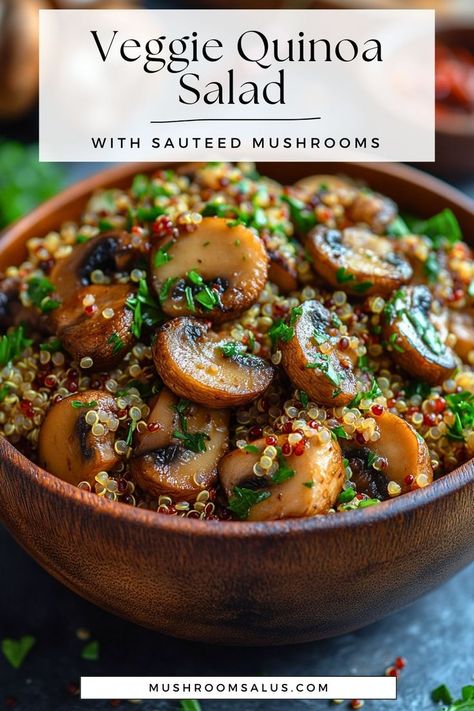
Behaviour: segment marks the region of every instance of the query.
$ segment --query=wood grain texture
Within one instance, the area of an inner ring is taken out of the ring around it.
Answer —
[[[263,523],[229,522],[205,522],[164,516],[109,502],[76,488],[48,474],[21,455],[5,440],[0,439],[0,516],[18,542],[50,573],[86,599],[137,623],[174,636],[222,644],[259,645],[303,642],[345,633],[373,622],[409,603],[455,573],[473,558],[474,509],[474,465],[469,462],[431,486],[368,509],[332,516]],[[474,233],[474,214],[469,201],[437,181],[402,166],[322,164],[270,164],[259,168],[277,179],[291,181],[313,172],[340,172],[360,176],[377,189],[397,199],[405,208],[426,216],[448,205],[455,209],[466,235]],[[18,223],[2,239],[0,254],[0,268],[20,259],[25,239],[57,227],[63,219],[77,217],[90,190],[102,185],[126,184],[138,166],[118,166],[71,188]]]

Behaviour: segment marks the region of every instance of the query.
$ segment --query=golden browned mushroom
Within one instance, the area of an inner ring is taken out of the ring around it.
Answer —
[[[327,442],[322,443],[317,435],[306,442],[304,453],[298,456],[293,454],[287,457],[276,454],[274,464],[267,475],[257,476],[254,472],[254,466],[258,464],[263,454],[271,449],[276,451],[276,447],[268,448],[264,439],[256,441],[247,449],[235,449],[219,461],[219,475],[222,486],[229,500],[229,507],[238,518],[253,520],[272,520],[284,518],[312,516],[325,513],[333,506],[342,488],[345,475],[341,450],[339,444],[329,436]],[[281,448],[287,441],[287,435],[282,435],[277,438],[277,447]]]
[[[109,471],[118,463],[119,458],[114,448],[115,435],[101,420],[116,419],[117,407],[114,397],[101,391],[90,390],[75,394],[56,403],[50,408],[41,427],[38,443],[38,456],[40,465],[49,472],[74,485],[78,485],[82,481],[87,481],[93,487],[95,476],[102,471]],[[97,415],[95,425],[87,424],[94,419],[94,415],[87,417],[92,410]],[[94,433],[93,426],[100,424],[98,434]]]
[[[305,391],[311,399],[318,403],[337,406],[349,403],[357,394],[356,380],[352,371],[352,359],[348,350],[340,348],[342,335],[334,320],[335,315],[326,309],[319,301],[312,300],[305,302],[292,313],[290,320],[293,324],[292,329],[279,344],[282,354],[282,364],[293,383],[299,388]]]
[[[268,251],[268,255],[270,259],[268,278],[272,283],[276,284],[281,292],[286,294],[297,289],[298,285],[297,273],[295,264],[295,260],[279,252]]]
[[[131,331],[133,312],[127,305],[127,300],[133,293],[129,285],[117,284],[108,287],[92,285],[82,288],[60,307],[51,312],[51,321],[55,333],[64,347],[79,364],[83,358],[91,358],[93,363],[87,366],[95,370],[111,368],[120,363],[133,345],[135,339]]]
[[[393,359],[412,376],[431,384],[438,384],[450,376],[456,366],[455,354],[443,341],[439,331],[435,324],[435,318],[432,312],[432,297],[428,288],[422,285],[410,287],[404,287],[396,292],[386,304],[383,314],[383,335],[387,343],[391,346]]]
[[[266,390],[274,375],[274,368],[262,358],[244,352],[242,345],[211,330],[207,323],[191,317],[180,317],[166,322],[157,333],[153,346],[153,359],[158,373],[167,386],[176,394],[211,408],[240,406],[256,398]]]
[[[367,442],[364,446],[359,446],[352,441],[348,443],[343,442],[344,453],[349,462],[353,473],[352,480],[356,483],[358,491],[365,493],[374,498],[388,498],[387,485],[390,481],[396,482],[401,488],[402,492],[410,491],[412,483],[419,482],[423,487],[433,481],[433,473],[429,451],[425,441],[410,424],[397,415],[385,410],[376,420],[380,433],[380,439],[374,442]],[[382,460],[382,468],[377,471],[372,465],[373,454]]]
[[[209,410],[198,405],[178,398],[165,387],[160,394],[152,408],[148,420],[154,430],[137,435],[136,444],[130,464],[133,478],[142,489],[155,496],[170,495],[176,500],[194,501],[199,492],[214,485],[217,478],[217,463],[227,450],[229,413],[224,410]]]
[[[193,231],[181,234],[178,238],[160,240],[152,250],[150,268],[154,287],[161,300],[163,311],[170,316],[201,315],[216,322],[220,322],[234,318],[256,301],[267,280],[268,258],[262,241],[251,229],[223,218],[205,217]]]
[[[364,224],[374,233],[382,235],[397,215],[397,205],[391,200],[385,196],[360,187],[348,179],[329,175],[313,175],[296,182],[295,187],[308,197],[326,191],[335,192],[341,196],[341,200],[346,209],[346,214],[349,219],[356,224]]]
[[[392,240],[379,236],[360,228],[347,228],[341,231],[318,225],[306,237],[306,246],[312,258],[314,269],[332,286],[354,295],[368,295],[376,293],[385,296],[409,280],[412,275],[412,269],[408,261],[394,250]]]
[[[474,309],[467,309],[463,310],[451,310],[449,316],[449,329],[456,337],[456,342],[453,348],[463,361],[467,363],[473,363],[470,359],[470,354],[474,354]]]
[[[51,272],[49,279],[55,288],[55,292],[61,300],[65,301],[75,294],[79,288],[91,283],[91,274],[98,269],[108,276],[126,269],[139,253],[136,247],[132,246],[131,235],[126,232],[108,232],[100,234],[86,242],[75,246],[70,254],[57,260]]]

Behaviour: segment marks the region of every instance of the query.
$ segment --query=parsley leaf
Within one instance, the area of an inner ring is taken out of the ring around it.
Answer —
[[[201,706],[199,702],[195,700],[181,700],[180,703],[181,707],[181,711],[201,711]]]
[[[348,273],[345,267],[340,267],[336,272],[336,279],[338,283],[343,283],[353,281],[355,280],[355,276],[352,274]]]
[[[234,341],[228,341],[219,346],[219,349],[223,356],[229,358],[237,356],[243,352],[243,347],[241,343]]]
[[[245,451],[251,453],[259,453],[260,451],[258,447],[254,445],[249,444],[244,447],[244,449]]]
[[[306,233],[313,227],[316,225],[317,221],[315,214],[304,202],[288,195],[283,195],[281,199],[289,205],[290,211],[290,216],[292,220],[299,232]]]
[[[54,339],[45,343],[39,345],[40,351],[44,351],[52,353],[55,353],[61,350],[62,346],[61,342],[58,338],[54,338]]]
[[[60,301],[57,299],[52,299],[48,297],[55,292],[55,286],[45,277],[33,277],[28,281],[27,293],[33,305],[45,313],[48,313],[60,306]]]
[[[294,335],[294,328],[286,324],[282,318],[278,318],[267,332],[272,342],[272,345],[275,346],[278,341],[289,342]]]
[[[100,649],[98,641],[89,641],[83,648],[81,652],[81,658],[88,661],[96,661],[99,659],[99,655]]]
[[[446,208],[427,220],[421,221],[415,221],[411,226],[412,231],[416,234],[424,235],[430,238],[435,246],[439,246],[443,242],[447,242],[450,247],[462,239],[462,233],[457,218],[450,208]]]
[[[465,439],[464,434],[464,430],[474,428],[474,394],[467,392],[446,395],[446,401],[455,418],[454,423],[448,427],[448,438],[454,440],[462,441]]]
[[[330,382],[337,387],[341,384],[341,379],[340,375],[335,368],[328,355],[317,353],[319,354],[315,354],[314,361],[306,364],[306,368],[311,369],[317,369],[324,373]]]
[[[107,340],[107,344],[108,343],[112,345],[112,351],[113,355],[117,355],[124,347],[125,345],[119,334],[114,332]]]
[[[351,502],[355,495],[356,495],[356,491],[352,488],[350,488],[343,490],[339,495],[337,499],[338,504],[339,503],[346,503]]]
[[[284,482],[291,478],[295,475],[295,471],[287,466],[285,459],[279,451],[278,457],[279,467],[277,471],[272,475],[271,479],[273,484],[279,484]]]
[[[83,403],[82,401],[76,400],[72,400],[71,402],[71,406],[76,409],[83,408],[91,409],[97,407],[98,404],[97,401],[92,401]]]
[[[199,453],[206,451],[205,441],[211,439],[206,433],[202,432],[189,433],[186,417],[186,411],[189,406],[189,401],[181,398],[174,408],[179,417],[181,431],[176,430],[172,433],[173,437],[183,442],[183,446],[187,449]]]
[[[0,366],[3,367],[19,358],[23,354],[24,350],[33,343],[30,339],[25,338],[23,326],[18,326],[15,330],[0,337]]]
[[[270,490],[254,490],[243,487],[234,487],[233,491],[233,495],[230,499],[228,505],[229,510],[233,512],[239,519],[243,520],[247,519],[251,508],[260,502],[265,500],[271,496]]]
[[[160,306],[153,298],[150,293],[146,279],[141,279],[139,283],[137,293],[128,298],[126,304],[133,312],[133,322],[131,328],[131,332],[136,338],[140,338],[143,326],[150,327],[154,326],[161,320],[162,316]]]
[[[349,436],[341,425],[338,425],[331,430],[331,432],[334,438],[349,439],[350,439],[350,436]]]
[[[158,250],[154,256],[153,262],[155,267],[160,267],[172,260],[172,256],[168,254],[168,249],[173,245],[173,241],[169,241],[162,247]]]
[[[36,639],[30,635],[26,635],[17,640],[11,639],[3,639],[2,642],[1,647],[3,654],[12,667],[16,669],[20,668],[25,658],[36,642]]]

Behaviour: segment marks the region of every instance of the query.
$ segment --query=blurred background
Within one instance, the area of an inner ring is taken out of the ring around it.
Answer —
[[[0,558],[4,574],[0,591],[0,640],[31,635],[36,641],[20,669],[13,668],[0,652],[0,708],[22,711],[52,711],[138,707],[148,711],[172,711],[180,706],[174,702],[79,701],[79,675],[197,675],[204,674],[249,675],[384,674],[399,656],[399,694],[397,702],[366,702],[365,708],[374,711],[422,711],[436,708],[430,698],[430,690],[446,682],[457,694],[461,686],[472,682],[474,671],[474,566],[406,610],[361,631],[338,639],[295,647],[268,649],[221,649],[169,639],[125,623],[77,598],[39,568],[0,526]],[[301,0],[236,0],[197,2],[157,2],[142,0],[0,0],[0,227],[4,227],[71,182],[100,169],[102,164],[40,164],[37,159],[38,8],[239,8],[435,8],[437,12],[436,65],[436,163],[417,167],[435,174],[474,198],[474,0]],[[202,702],[203,711],[287,711],[328,707],[327,702],[275,701]],[[337,708],[362,708],[346,702]]]

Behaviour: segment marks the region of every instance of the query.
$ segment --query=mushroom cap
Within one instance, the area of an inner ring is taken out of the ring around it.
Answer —
[[[110,471],[120,460],[114,448],[115,436],[111,430],[100,436],[93,435],[91,428],[85,421],[85,416],[89,410],[101,411],[113,415],[117,414],[117,407],[114,397],[102,391],[88,390],[67,397],[54,404],[47,413],[40,430],[38,442],[38,457],[40,466],[56,476],[76,486],[82,481],[87,481],[93,487],[96,475],[101,471]],[[81,403],[81,407],[75,407],[72,403]]]
[[[150,271],[154,289],[161,298],[163,311],[170,316],[201,315],[215,322],[220,322],[232,319],[251,306],[257,299],[267,280],[268,268],[268,258],[263,243],[255,232],[241,224],[235,224],[227,219],[215,217],[204,217],[193,231],[183,233],[169,241],[165,238],[154,245],[150,259]],[[206,308],[199,296],[206,286],[220,296],[220,304]],[[190,272],[198,273],[203,281],[202,285],[185,281]],[[166,247],[167,257],[156,266],[157,254]],[[193,297],[194,311],[190,306],[187,294]],[[165,287],[166,295],[162,295]]]
[[[412,269],[409,263],[402,255],[395,252],[393,240],[376,235],[364,229],[350,227],[341,231],[318,225],[306,237],[306,246],[312,258],[315,271],[332,286],[354,295],[365,296],[372,294],[387,295],[410,279],[412,275]]]
[[[176,409],[179,405],[179,399],[164,387],[147,418],[149,422],[157,422],[163,427],[158,432],[143,434],[136,439],[137,446],[133,453],[130,463],[132,477],[143,490],[155,496],[170,495],[175,500],[194,501],[199,493],[215,484],[217,477],[217,465],[220,458],[225,454],[228,444],[228,433],[229,413],[224,410],[209,410],[194,403],[188,403],[186,418],[187,431],[191,434],[202,433],[207,437],[204,451],[196,452],[186,448],[185,443],[173,434],[182,429],[179,414]]]
[[[318,403],[336,406],[348,404],[357,394],[357,384],[352,369],[352,361],[347,352],[338,349],[339,336],[335,337],[330,335],[332,313],[317,300],[309,300],[300,305],[301,312],[294,325],[294,336],[285,342],[281,342],[282,364],[290,379],[297,387],[305,391],[311,399]],[[320,340],[332,344],[332,349],[327,353],[321,353]]]
[[[259,482],[253,471],[253,466],[257,464],[266,446],[265,438],[252,442],[252,447],[258,447],[258,453],[239,449],[233,450],[219,461],[219,475],[221,483],[228,498],[232,498],[235,487],[246,487],[246,482],[250,484],[249,488],[256,489],[260,488],[270,492],[270,496],[250,509],[248,519],[256,521],[309,516],[326,513],[334,504],[342,488],[345,476],[342,454],[339,444],[332,438],[323,444],[316,435],[306,442],[304,453],[299,456],[293,454],[283,459],[285,464],[295,474],[279,484],[274,484],[263,478]],[[277,447],[282,447],[287,441],[287,435],[280,435],[277,439]]]
[[[425,474],[427,478],[427,483],[431,483],[433,479],[433,474],[430,455],[426,442],[407,421],[389,411],[384,411],[376,420],[380,433],[380,437],[376,442],[369,441],[362,446],[372,451],[378,456],[383,457],[387,460],[387,465],[383,472],[387,480],[396,482],[402,487],[402,492],[410,491],[410,486],[406,481],[407,476],[411,475],[416,479],[421,474]],[[355,442],[351,441],[351,447]]]
[[[277,285],[280,291],[285,294],[294,291],[298,288],[298,282],[297,271],[293,260],[278,252],[272,252],[268,252],[270,260],[268,276],[269,281]]]
[[[136,250],[132,249],[130,233],[122,231],[113,231],[100,234],[84,243],[75,245],[70,254],[57,260],[51,272],[49,279],[54,286],[58,296],[64,302],[71,298],[81,286],[89,285],[92,272],[99,269],[106,274],[112,274],[125,268],[136,255]]]
[[[398,364],[412,376],[431,384],[437,384],[449,377],[457,365],[454,353],[442,340],[434,319],[430,313],[432,302],[432,297],[428,288],[422,285],[401,288],[395,293],[385,307],[383,315],[383,335],[386,341],[393,345],[392,357]]]
[[[274,368],[262,358],[236,350],[235,355],[225,356],[221,350],[226,344],[233,343],[228,336],[224,337],[210,330],[208,323],[195,318],[187,317],[179,317],[166,322],[157,333],[153,346],[153,359],[158,373],[167,386],[176,394],[211,408],[240,406],[255,399],[265,391],[270,384],[274,375]]]
[[[50,318],[54,331],[64,347],[76,361],[80,362],[83,357],[92,357],[94,370],[111,368],[120,363],[131,348],[135,340],[131,330],[133,319],[133,311],[126,305],[127,299],[134,293],[128,284],[116,284],[107,287],[95,285],[83,287],[61,306],[53,311]],[[94,295],[96,309],[91,316],[84,311],[83,301],[86,295]],[[114,315],[110,318],[105,318],[102,312],[106,309],[112,309]]]

